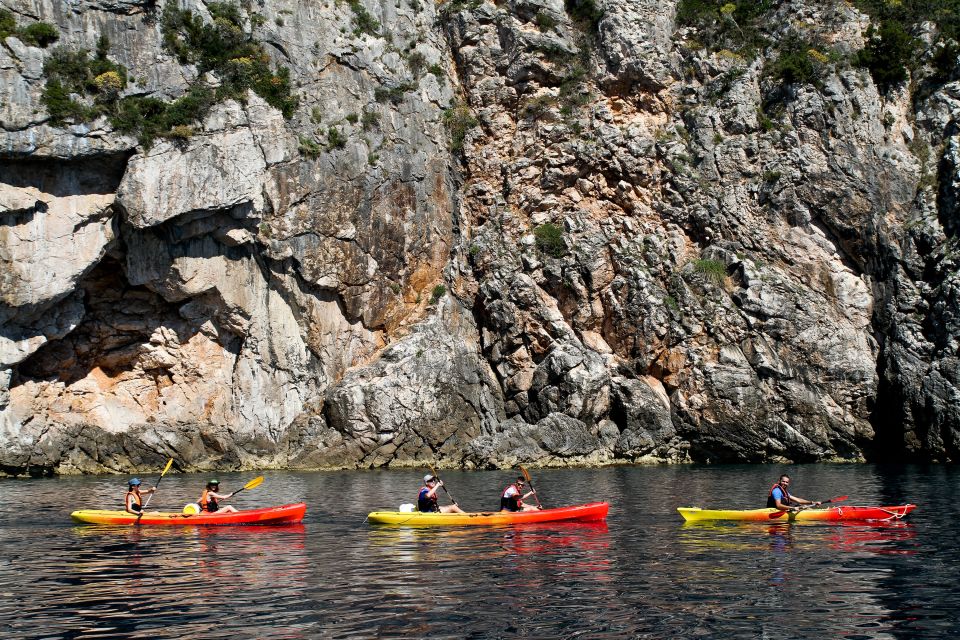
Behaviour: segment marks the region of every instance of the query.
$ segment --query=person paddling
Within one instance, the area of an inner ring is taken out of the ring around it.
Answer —
[[[443,482],[430,473],[423,477],[424,483],[419,492],[417,501],[418,511],[423,512],[458,513],[465,513],[457,504],[439,506],[437,492],[443,486]]]
[[[788,490],[791,481],[788,475],[783,474],[777,483],[771,487],[767,500],[767,507],[785,511],[796,511],[798,506],[820,506],[821,502],[812,501],[790,494]]]
[[[537,506],[524,504],[523,500],[535,494],[535,489],[524,494],[523,490],[525,487],[525,479],[522,475],[517,477],[516,481],[505,488],[501,494],[500,507],[500,511],[531,511],[540,509]]]
[[[218,493],[219,487],[219,481],[215,479],[211,479],[207,484],[198,501],[201,512],[207,512],[211,513],[216,512],[237,512],[236,508],[230,505],[220,505],[219,501],[231,498],[235,492],[226,495]]]
[[[126,512],[137,515],[141,515],[143,508],[143,496],[151,494],[156,491],[156,487],[140,491],[141,483],[140,478],[132,478],[128,483],[128,490],[125,497],[125,508]]]

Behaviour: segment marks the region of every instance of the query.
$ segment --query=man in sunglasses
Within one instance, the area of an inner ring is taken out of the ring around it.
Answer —
[[[523,500],[536,493],[532,490],[524,494],[523,490],[525,487],[525,479],[522,475],[517,477],[516,481],[505,488],[501,495],[500,506],[500,511],[526,511],[537,510],[538,506],[524,504]]]

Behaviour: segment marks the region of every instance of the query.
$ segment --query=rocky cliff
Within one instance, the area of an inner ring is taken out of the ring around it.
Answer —
[[[7,475],[154,468],[173,456],[184,469],[273,467],[324,468],[441,463],[471,467],[672,461],[957,460],[960,454],[960,90],[956,44],[942,19],[902,21],[911,57],[902,77],[887,77],[890,18],[867,2],[761,2],[740,6],[701,0],[247,0],[238,4],[167,0],[0,0],[0,466]]]

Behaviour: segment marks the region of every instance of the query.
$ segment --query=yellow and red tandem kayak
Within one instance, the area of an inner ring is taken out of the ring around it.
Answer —
[[[532,511],[511,512],[507,511],[487,512],[454,513],[383,511],[371,512],[368,516],[369,523],[375,524],[422,526],[510,525],[562,521],[601,521],[605,519],[609,509],[609,504],[605,502],[598,502],[572,506]]]
[[[821,521],[825,522],[848,521],[885,521],[902,519],[917,507],[912,504],[896,506],[853,506],[805,509],[795,512],[791,512],[769,508],[746,510],[711,510],[694,507],[689,508],[679,507],[678,511],[686,521],[710,521],[719,520],[765,522]]]
[[[276,507],[232,512],[201,513],[192,515],[169,512],[147,512],[140,516],[133,515],[124,511],[94,510],[78,510],[70,514],[76,522],[91,524],[116,525],[243,525],[270,525],[300,523],[305,515],[306,506],[303,502]]]

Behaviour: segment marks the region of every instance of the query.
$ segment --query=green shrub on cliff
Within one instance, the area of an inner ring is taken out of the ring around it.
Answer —
[[[359,0],[348,0],[349,5],[354,14],[353,23],[354,21],[354,35],[359,36],[362,34],[377,35],[381,26],[379,21],[374,18],[361,3]]]
[[[566,245],[563,238],[563,229],[555,224],[549,223],[544,223],[534,229],[535,244],[539,250],[548,255],[557,258],[563,257],[566,253]]]
[[[727,275],[726,265],[721,261],[710,259],[699,259],[694,261],[693,265],[695,272],[702,274],[707,280],[719,286],[725,282]]]
[[[789,34],[779,44],[779,51],[776,59],[765,66],[765,72],[779,82],[786,85],[797,84],[811,84],[821,88],[823,79],[823,75],[830,58],[820,50],[818,43],[812,42],[796,34]]]
[[[924,46],[915,36],[926,30],[925,24],[932,23],[936,28],[936,38],[933,44],[931,60],[936,70],[934,80],[943,82],[949,79],[955,70],[957,43],[960,39],[960,0],[906,0],[894,2],[890,0],[853,0],[857,8],[871,16],[874,21],[867,34],[868,40],[866,45],[855,57],[854,62],[869,70],[877,85],[884,91],[903,82],[908,76],[908,71],[920,61]]]
[[[764,17],[774,5],[773,0],[741,0],[737,3],[726,0],[680,0],[677,6],[676,25],[696,28],[699,40],[714,52],[727,49],[743,55],[753,56],[766,45],[767,41],[761,31],[761,24]]]
[[[90,52],[84,49],[79,50],[62,47],[53,50],[44,63],[43,72],[47,82],[40,99],[47,109],[52,124],[59,125],[69,120],[79,123],[111,112],[117,96],[126,86],[127,69],[109,60],[105,51],[110,47],[99,42],[95,57],[91,57]],[[73,95],[85,97],[87,101],[78,101]]]
[[[590,25],[591,30],[595,32],[604,14],[603,9],[598,6],[596,0],[565,0],[565,8],[568,14],[576,20],[582,21]]]
[[[46,85],[41,98],[54,124],[62,124],[69,120],[81,122],[106,114],[117,131],[135,136],[147,147],[159,136],[184,138],[183,133],[204,119],[212,106],[225,99],[244,100],[250,89],[289,118],[299,102],[293,94],[289,71],[285,66],[272,69],[266,50],[243,31],[243,15],[238,5],[216,1],[207,6],[214,21],[206,23],[191,11],[168,4],[160,23],[164,46],[183,64],[195,64],[201,73],[212,72],[220,81],[215,91],[197,80],[180,99],[169,102],[150,97],[136,96],[120,97],[127,84],[127,68],[108,60],[110,44],[106,37],[99,38],[94,57],[85,49],[58,48],[51,53],[44,65]],[[0,13],[0,25],[5,24]]]
[[[876,84],[885,91],[903,82],[908,77],[908,68],[919,49],[918,40],[910,35],[900,22],[892,20],[886,20],[876,29],[872,24],[867,31],[867,45],[856,55],[855,60],[858,65],[868,69]]]
[[[6,9],[0,9],[0,40],[16,33],[16,23],[13,13]]]
[[[44,22],[37,22],[29,25],[20,30],[19,34],[22,40],[26,43],[44,48],[55,42],[59,39],[59,31],[54,25]]]
[[[25,43],[31,45],[45,48],[59,39],[59,31],[54,25],[44,22],[35,22],[21,28],[17,28],[15,16],[12,12],[6,9],[0,9],[0,41],[9,36],[15,36]]]
[[[444,121],[450,135],[450,149],[454,151],[462,150],[466,135],[469,130],[478,125],[478,121],[473,116],[468,106],[462,103],[444,111],[443,117]]]
[[[251,89],[268,103],[281,111],[286,119],[292,116],[298,102],[292,91],[288,68],[282,67],[272,70],[269,56],[261,45],[244,32],[242,15],[238,6],[227,3],[213,3],[207,6],[214,21],[206,23],[189,9],[180,9],[171,4],[165,9],[161,24],[164,46],[184,64],[196,64],[200,72],[214,72],[222,81],[215,94],[218,100],[232,98],[242,102],[247,89]]]

